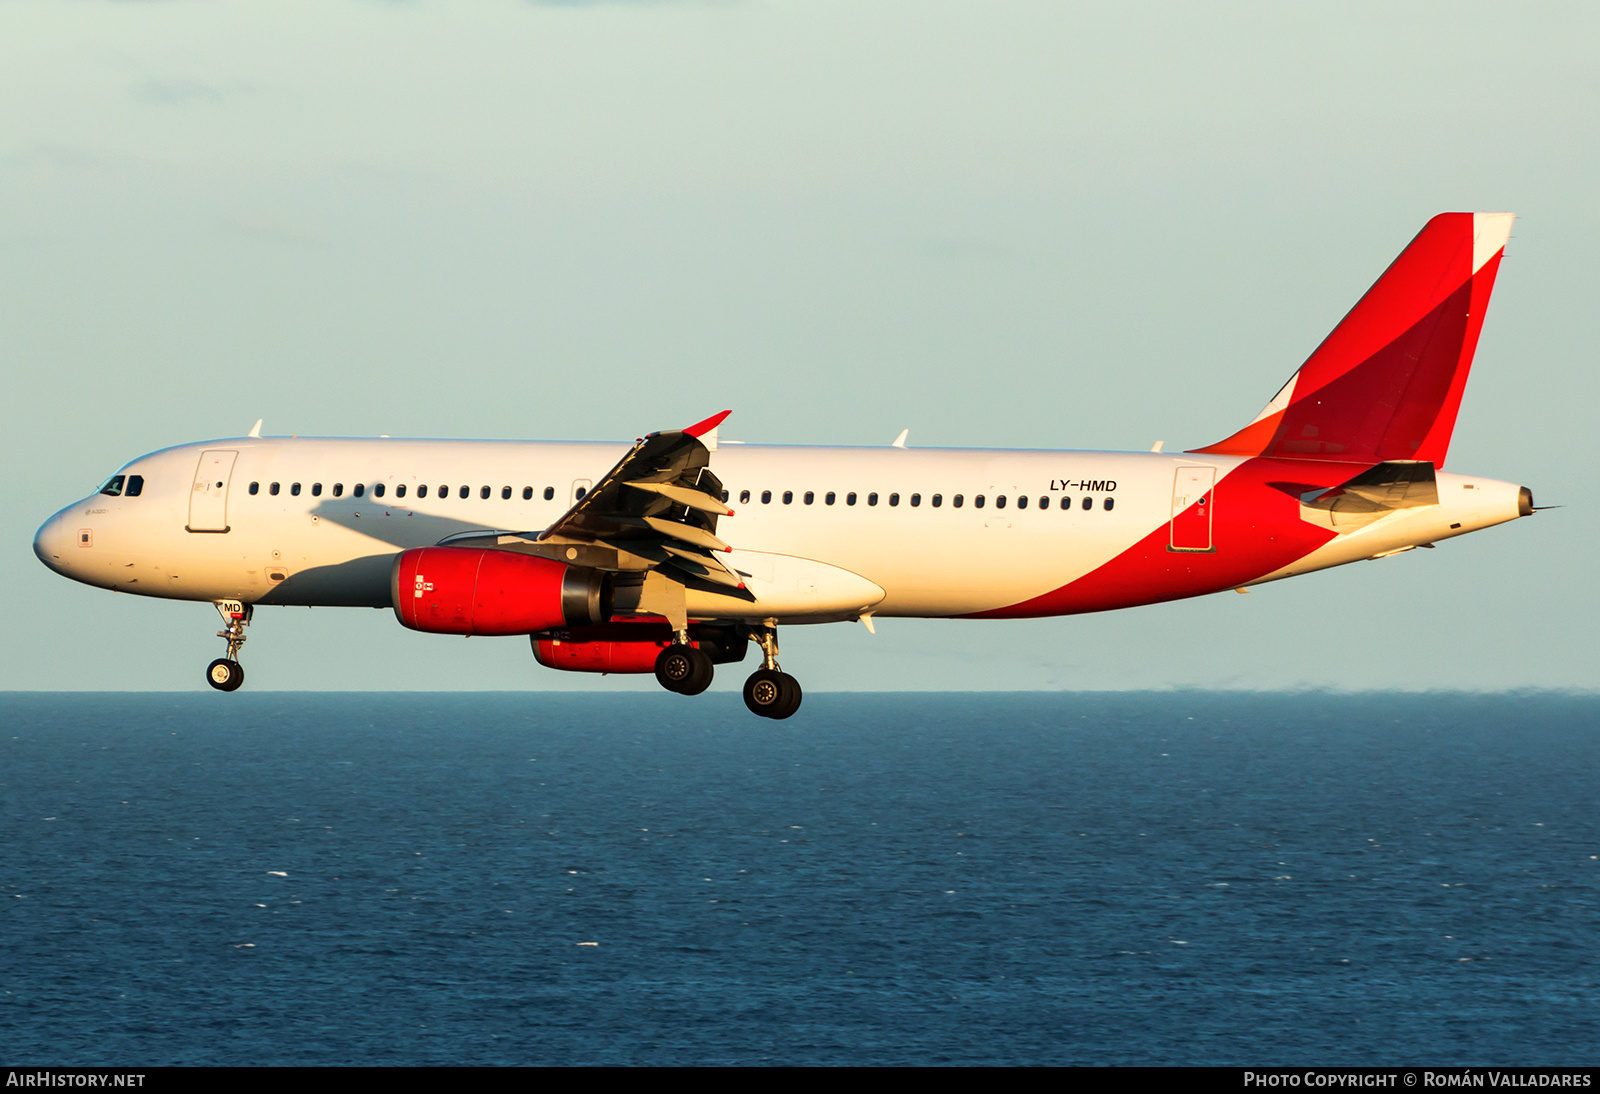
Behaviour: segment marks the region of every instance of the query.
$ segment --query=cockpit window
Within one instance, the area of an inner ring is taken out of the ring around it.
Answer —
[[[138,497],[142,492],[144,481],[142,476],[138,475],[130,475],[127,479],[124,496],[129,497]]]
[[[102,488],[99,493],[110,496],[122,496],[126,476],[118,475],[110,479]]]

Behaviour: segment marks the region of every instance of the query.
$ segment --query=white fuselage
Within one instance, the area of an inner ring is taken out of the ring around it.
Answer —
[[[700,618],[776,618],[791,622],[883,616],[955,616],[1002,611],[1081,580],[1162,531],[1175,514],[1175,478],[1186,468],[1215,469],[1217,520],[1237,519],[1254,501],[1223,486],[1246,459],[1182,454],[724,445],[710,454],[734,512],[717,525],[735,567],[749,576],[756,606],[691,591],[689,613]],[[34,548],[48,566],[81,582],[137,594],[194,600],[387,607],[392,563],[398,552],[466,533],[537,533],[560,518],[626,448],[618,444],[493,441],[244,438],[173,447],[133,460],[120,473],[144,480],[138,497],[97,494],[64,509],[40,529]],[[1439,504],[1393,513],[1249,575],[1177,554],[1172,563],[1197,561],[1189,584],[1123,598],[1129,604],[1205,593],[1335,565],[1473,531],[1518,516],[1518,487],[1491,480],[1439,473]],[[1217,552],[1230,550],[1219,531]]]

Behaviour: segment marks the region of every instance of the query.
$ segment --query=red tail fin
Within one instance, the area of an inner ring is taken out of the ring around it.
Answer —
[[[1417,460],[1443,465],[1492,287],[1513,218],[1511,214],[1445,213],[1432,219],[1251,424],[1224,440],[1196,452],[1357,462]]]

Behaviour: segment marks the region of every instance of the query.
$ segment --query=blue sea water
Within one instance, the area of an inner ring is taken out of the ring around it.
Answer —
[[[748,717],[735,695],[273,694],[0,695],[0,1063],[141,1066],[168,1064],[753,1064],[758,1063],[1593,1064],[1600,1029],[1600,697],[1553,694],[816,694],[784,724]]]

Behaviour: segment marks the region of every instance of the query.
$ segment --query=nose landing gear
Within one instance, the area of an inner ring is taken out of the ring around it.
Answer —
[[[234,599],[212,602],[224,621],[225,629],[216,634],[227,641],[226,657],[215,660],[206,668],[206,682],[216,690],[230,692],[238,689],[244,682],[244,671],[238,660],[238,652],[246,640],[244,628],[249,625],[253,612],[253,605],[246,605]]]
[[[226,692],[237,690],[243,684],[244,670],[237,661],[218,658],[207,667],[207,682],[215,689]]]
[[[743,698],[748,709],[759,716],[780,720],[790,717],[798,710],[803,697],[801,687],[796,679],[779,669],[777,661],[778,648],[775,620],[769,620],[766,625],[752,633],[763,650],[763,667],[748,677],[743,690]]]

